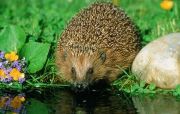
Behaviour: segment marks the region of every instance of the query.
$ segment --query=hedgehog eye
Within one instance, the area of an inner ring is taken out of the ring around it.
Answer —
[[[104,63],[106,59],[106,53],[105,52],[101,52],[100,54],[100,58],[103,62]]]
[[[71,68],[72,78],[75,79],[76,77],[76,72],[74,67]]]
[[[86,74],[86,79],[88,82],[91,78],[94,71],[93,68],[89,68]]]
[[[87,72],[89,74],[93,74],[94,70],[93,72],[93,68],[89,68]]]

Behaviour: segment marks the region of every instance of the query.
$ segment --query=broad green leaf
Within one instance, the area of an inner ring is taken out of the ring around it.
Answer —
[[[37,40],[39,37],[42,31],[40,26],[39,23],[39,18],[38,17],[33,19],[28,19],[25,21],[24,22],[23,24],[22,22],[22,26],[24,26],[24,29],[26,33],[27,34],[31,36],[29,39],[30,40],[37,41]]]
[[[27,105],[26,109],[27,107],[27,113],[30,114],[49,114],[49,110],[51,109],[48,109],[47,105],[37,100],[32,98],[33,99],[28,100],[30,101],[31,105]]]
[[[42,36],[42,40],[43,42],[52,43],[54,42],[54,35],[53,37],[54,33],[54,32],[51,26],[48,27],[44,29],[44,34]]]
[[[41,70],[43,67],[47,59],[47,56],[50,48],[50,44],[44,43],[32,42],[30,42],[26,44],[25,45],[22,49],[20,53],[21,56],[25,57],[29,64],[28,67],[28,72],[31,73],[36,73],[36,72]]]
[[[12,25],[11,25],[4,27],[4,28],[0,33],[0,50],[7,52],[14,51],[18,52],[22,47],[24,44],[26,40],[26,36],[24,31],[18,26]]]

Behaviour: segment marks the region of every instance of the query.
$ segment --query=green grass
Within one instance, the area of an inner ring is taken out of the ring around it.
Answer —
[[[162,9],[161,10],[160,3],[162,0],[145,0],[147,1],[139,0],[134,0],[134,2],[131,1],[133,0],[122,0],[121,5],[122,3],[122,6],[125,10],[138,26],[140,29],[142,33],[143,37],[143,41],[148,42],[149,42],[163,35],[174,32],[180,31],[180,24],[179,19],[180,13],[177,11],[180,11],[180,7],[178,5],[180,2],[180,1],[176,0],[174,0],[175,5],[171,11],[167,11]]]
[[[50,51],[48,55],[48,59],[43,69],[38,72],[33,74],[29,74],[29,78],[27,82],[27,87],[48,87],[46,86],[55,87],[59,85],[53,85],[55,81],[54,79],[57,75],[57,73],[54,62],[54,56],[53,54],[59,37],[61,33],[66,26],[68,22],[78,11],[87,6],[95,0],[0,0],[0,32],[4,26],[8,25],[12,25],[19,26],[24,29],[28,41],[33,41],[47,43],[51,44]],[[180,4],[180,0],[174,0],[174,6],[172,10],[168,11],[161,9],[160,4],[161,0],[120,0],[119,7],[123,8],[132,19],[139,28],[141,32],[142,36],[142,42],[144,45],[153,40],[163,35],[174,32],[180,32],[180,6],[177,5]],[[126,74],[112,84],[115,88],[131,93],[154,93],[159,92],[163,93],[168,93],[180,94],[179,89],[175,90],[166,90],[156,89],[153,84],[147,85],[143,82],[137,81],[134,76],[130,74]],[[104,1],[100,0],[98,1]]]
[[[140,30],[142,35],[142,43],[145,45],[153,40],[157,39],[157,38],[169,33],[176,32],[180,32],[180,8],[178,5],[180,1],[176,0],[174,0],[174,5],[173,9],[169,11],[163,10],[160,6],[160,4],[161,0],[145,0],[147,1],[139,0],[133,0],[135,1],[129,0],[121,0],[120,6],[122,6],[122,7],[134,21],[136,23]],[[153,84],[147,85],[145,82],[137,80],[134,75],[130,72],[131,73],[124,73],[124,75],[113,83],[112,85],[116,88],[121,91],[124,91],[133,94],[142,94],[146,93],[151,94],[158,93],[171,94],[176,96],[180,96],[180,90],[179,92],[180,87],[178,85],[175,89],[171,89],[167,90],[158,88]]]

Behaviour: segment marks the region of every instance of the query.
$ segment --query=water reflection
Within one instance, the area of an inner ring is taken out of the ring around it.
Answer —
[[[108,92],[94,92],[78,93],[74,93],[70,91],[49,91],[45,92],[32,92],[24,94],[5,94],[1,96],[0,104],[0,108],[1,112],[0,113],[7,114],[11,113],[10,114],[134,114],[136,113],[131,97],[128,96],[124,94],[117,95],[113,95]]]
[[[175,97],[168,95],[170,96],[164,95],[157,95],[153,97],[147,96],[137,96],[132,98],[134,103],[134,105],[136,108],[138,113],[141,114],[180,114],[180,101]]]
[[[69,92],[65,91],[67,92],[59,92],[58,95],[61,96],[57,103],[52,107],[54,107],[56,111],[55,114],[135,114],[136,112],[136,111],[133,105],[132,101],[130,97],[125,95],[126,94],[117,95],[113,95],[106,92],[107,93],[101,92],[103,93],[92,93],[94,92],[86,93],[80,93],[80,94]]]
[[[6,94],[1,94],[0,97],[0,113],[2,114],[6,114],[10,113],[13,114],[17,114],[21,112],[24,112],[24,114],[26,110],[25,109],[25,103],[26,105],[25,100],[25,95],[23,94],[19,94],[15,95],[4,93]]]
[[[174,97],[173,96],[157,95],[152,97],[150,96],[136,96],[130,97],[129,95],[125,94],[122,93],[118,95],[112,94],[113,93],[109,91],[103,92],[92,92],[78,93],[74,93],[71,91],[67,91],[47,90],[49,91],[37,92],[39,91],[33,92],[29,92],[25,94],[15,94],[17,93],[12,94],[0,92],[0,113],[5,114],[137,114],[135,113],[144,114],[180,114],[180,101]]]

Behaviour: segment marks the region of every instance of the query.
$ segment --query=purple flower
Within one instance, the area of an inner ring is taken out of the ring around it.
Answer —
[[[13,61],[9,61],[9,60],[5,58],[5,53],[1,51],[0,52],[0,69],[4,71],[1,71],[1,74],[4,76],[0,76],[0,81],[6,83],[12,82],[17,80],[14,80],[12,76],[9,76],[11,75],[9,74],[14,72],[11,72],[13,68],[14,69],[15,69],[24,75],[26,72],[26,65],[25,67],[26,63],[25,58],[23,58],[20,60]],[[23,76],[20,77],[22,78],[19,78],[18,82],[21,83],[23,83],[25,81],[25,77]]]
[[[2,62],[0,62],[0,68],[2,69],[4,67]]]
[[[12,64],[12,66],[16,68],[20,71],[21,70],[21,66],[18,61],[14,61]]]
[[[5,105],[8,106],[10,105],[12,98],[8,98],[8,100],[7,100]]]
[[[19,63],[18,61],[14,61],[12,64],[14,65],[12,66],[16,66],[20,64]]]
[[[1,51],[0,54],[0,59],[3,59],[4,57],[4,52]]]
[[[4,69],[4,70],[7,76],[10,72],[11,72],[12,68],[7,68],[9,69]]]
[[[25,78],[19,78],[19,83],[21,83],[22,84],[25,80]]]
[[[2,79],[2,82],[8,83],[8,82],[12,81],[12,77],[10,77]]]
[[[5,78],[7,82],[9,82],[13,80],[14,79],[10,76],[8,74],[6,78]]]
[[[3,64],[8,64],[8,63],[7,59],[6,61],[3,61]]]
[[[19,108],[13,110],[13,112],[17,113],[18,114],[19,114],[22,108],[22,104]]]
[[[3,82],[7,83],[9,81],[7,80],[9,79],[6,78],[2,79],[2,81]]]

